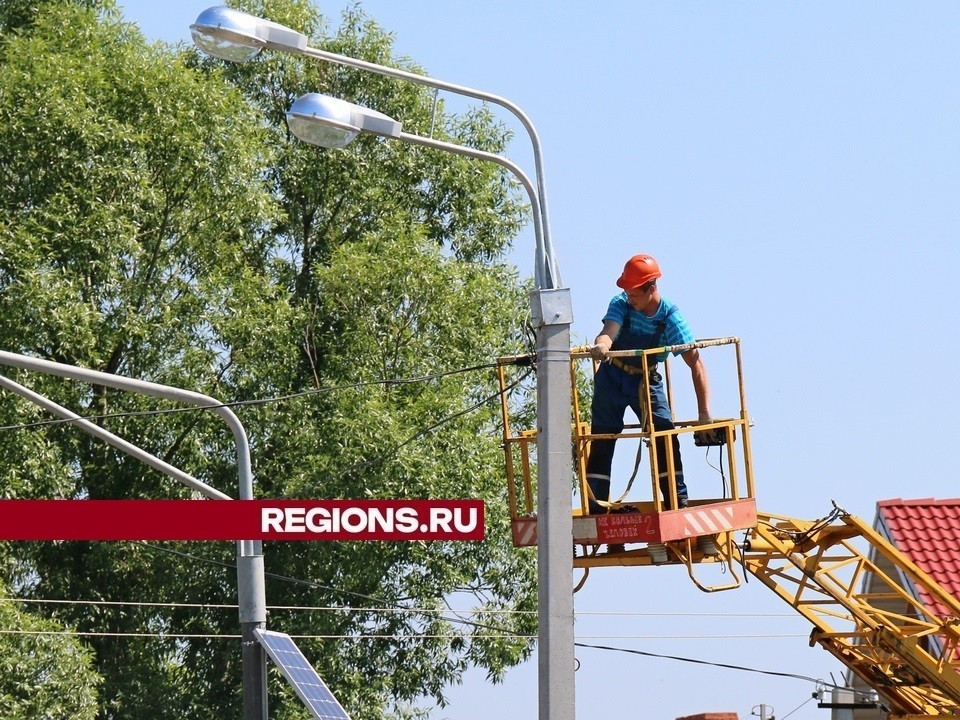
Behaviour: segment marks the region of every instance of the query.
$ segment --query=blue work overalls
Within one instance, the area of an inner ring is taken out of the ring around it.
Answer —
[[[636,369],[637,374],[632,374],[607,362],[601,363],[595,375],[591,414],[591,433],[596,434],[620,434],[624,427],[624,414],[628,405],[639,418],[643,418],[641,388],[642,358],[621,358],[620,361]],[[616,439],[598,439],[591,442],[591,449],[587,464],[587,481],[594,497],[601,501],[609,501],[610,478]],[[684,480],[678,437],[670,444],[668,438],[657,438],[655,445],[659,475],[659,487],[669,510],[669,484],[667,459],[668,445],[672,444],[678,502],[680,507],[685,507],[687,502],[687,490]],[[654,429],[661,431],[674,428],[663,379],[648,358],[651,403]],[[610,350],[647,349],[661,347],[666,318],[658,323],[654,334],[638,333],[629,328],[629,309],[619,333]],[[590,514],[603,514],[608,510],[592,500],[588,503]],[[674,305],[667,314],[667,318],[677,309]]]

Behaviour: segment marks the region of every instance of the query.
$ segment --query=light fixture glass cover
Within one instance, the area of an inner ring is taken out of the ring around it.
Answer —
[[[225,7],[213,7],[202,12],[190,29],[193,40],[197,47],[206,54],[225,60],[237,62],[245,62],[254,59],[266,45],[265,41],[259,37],[257,30],[260,20],[252,15]]]
[[[355,139],[360,130],[353,122],[353,105],[345,101],[315,93],[307,93],[296,100],[286,115],[289,130],[299,139],[311,144],[329,148],[344,148]]]

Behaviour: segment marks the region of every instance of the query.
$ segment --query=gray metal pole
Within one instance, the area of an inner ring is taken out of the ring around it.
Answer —
[[[572,558],[573,547],[571,497],[573,473],[571,449],[570,328],[572,321],[572,306],[569,288],[546,289],[540,288],[530,295],[533,320],[537,329],[538,511],[538,671],[540,720],[575,720]],[[537,267],[550,267],[556,262],[547,260],[542,239],[539,198],[531,182],[518,166],[502,156],[402,132],[399,139],[409,142],[495,162],[513,172],[527,191],[532,206],[537,243]],[[550,272],[545,270],[538,279],[551,277]]]
[[[243,691],[243,720],[268,720],[268,709],[266,654],[258,639],[253,635],[253,629],[266,629],[265,575],[261,541],[239,541],[237,565],[239,610],[241,627]]]
[[[571,450],[570,331],[572,313],[569,289],[535,290],[531,295],[534,323],[537,330],[537,433],[538,499],[538,634],[539,720],[575,720],[575,703],[572,562],[573,545],[571,499],[573,472]]]
[[[266,628],[265,583],[261,541],[237,541],[238,600],[242,637],[244,720],[267,720],[268,714],[266,687],[266,655],[253,634],[253,628]],[[0,350],[0,364],[181,402],[201,408],[208,408],[225,420],[233,434],[237,451],[240,500],[253,499],[253,478],[248,442],[245,430],[236,415],[216,399],[200,393],[7,352]],[[27,399],[69,420],[77,426],[213,499],[230,499],[226,495],[78,416],[11,380],[6,379],[0,386],[17,392]]]

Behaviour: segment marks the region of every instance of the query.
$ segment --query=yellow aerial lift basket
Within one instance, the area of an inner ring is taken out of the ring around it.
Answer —
[[[570,373],[573,415],[571,433],[574,473],[571,490],[579,496],[580,505],[573,508],[573,565],[579,567],[680,563],[691,564],[733,556],[733,552],[717,553],[713,542],[732,542],[733,531],[755,527],[757,518],[750,447],[750,424],[746,407],[739,337],[700,340],[689,344],[650,349],[609,352],[610,358],[640,358],[644,378],[656,365],[658,355],[685,352],[696,347],[703,353],[732,352],[736,378],[738,408],[732,417],[712,418],[708,423],[673,417],[675,428],[659,432],[652,426],[650,390],[641,384],[641,407],[646,407],[646,423],[627,424],[618,435],[594,435],[585,417],[589,418],[589,400],[577,381],[581,363],[593,363],[587,347],[572,348]],[[586,465],[592,440],[601,438],[636,439],[651,449],[661,436],[666,442],[717,447],[724,484],[721,498],[690,498],[688,507],[672,510],[666,508],[677,506],[672,453],[667,452],[668,468],[658,468],[656,453],[647,452],[650,478],[646,499],[605,502],[605,514],[588,514],[590,490],[586,480]],[[536,429],[515,429],[511,419],[511,408],[507,393],[509,368],[532,363],[531,355],[498,358],[505,460],[514,545],[520,547],[537,545],[535,457]],[[658,493],[656,478],[666,471],[673,496],[665,502]],[[664,361],[664,373],[670,408],[676,408],[669,360]],[[720,379],[711,376],[711,385],[716,387]]]

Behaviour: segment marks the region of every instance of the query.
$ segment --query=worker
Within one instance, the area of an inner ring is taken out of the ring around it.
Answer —
[[[594,378],[591,420],[593,434],[620,434],[624,426],[624,414],[628,405],[641,420],[645,399],[642,395],[643,357],[610,358],[608,351],[646,349],[692,343],[695,339],[684,317],[675,304],[660,294],[657,281],[662,275],[657,261],[648,254],[637,254],[629,259],[616,283],[623,291],[611,300],[600,332],[591,348],[591,356],[600,363]],[[591,442],[591,449],[587,464],[587,480],[594,499],[608,502],[615,439],[596,439]],[[666,506],[670,510],[670,493],[667,458],[668,449],[672,446],[678,507],[687,507],[688,493],[684,480],[678,437],[658,437],[655,446],[660,489]],[[663,379],[657,369],[657,362],[667,359],[665,354],[647,357],[649,386],[654,429],[662,431],[674,428]],[[698,421],[710,422],[708,374],[697,348],[678,352],[690,369],[698,407]],[[606,513],[609,508],[590,499],[588,509],[591,514]]]

